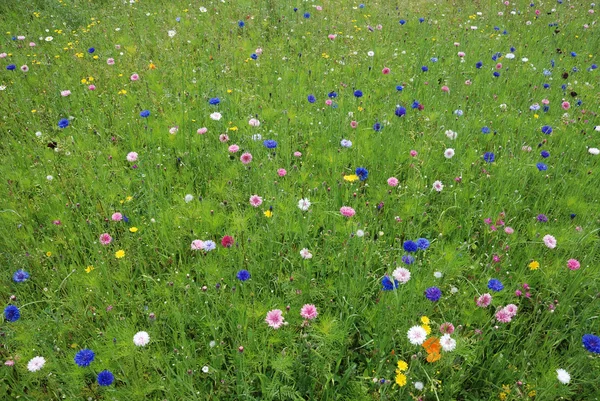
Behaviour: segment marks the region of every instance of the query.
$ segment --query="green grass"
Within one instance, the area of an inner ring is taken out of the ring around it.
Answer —
[[[0,281],[2,302],[20,307],[21,319],[0,324],[0,360],[16,362],[0,369],[0,399],[51,400],[412,400],[596,400],[600,359],[581,345],[584,333],[599,335],[598,309],[600,253],[597,174],[599,161],[587,148],[598,147],[598,70],[587,70],[598,62],[599,34],[588,2],[513,2],[377,2],[325,2],[318,12],[311,3],[268,0],[194,3],[171,1],[30,1],[0,3],[0,53],[8,53],[0,62],[0,157],[0,260],[4,269]],[[429,317],[432,336],[440,337],[439,325],[453,322],[456,349],[430,364],[423,346],[409,344],[407,330]],[[382,291],[381,278],[403,264],[403,241],[429,238],[431,247],[416,254],[409,281],[394,291]],[[486,310],[474,305],[492,277],[505,284]],[[511,302],[520,308],[511,323],[497,323],[494,312]],[[288,324],[274,331],[263,320],[271,309],[281,309]],[[72,358],[85,347],[97,355],[89,367],[79,368]],[[218,249],[207,253],[189,250],[193,239],[215,240]],[[298,311],[306,303],[317,305],[319,316],[306,326]],[[397,360],[408,362],[407,386],[394,385]],[[115,374],[115,384],[100,388],[95,375],[106,368]],[[131,338],[141,329],[151,335],[149,346],[136,348]],[[40,372],[28,372],[27,362],[38,354],[47,360]],[[369,169],[367,181],[345,182],[358,166]],[[486,217],[514,228],[512,236],[489,228]],[[432,285],[442,289],[442,300],[431,303],[423,294]],[[570,384],[560,384],[555,374],[560,367],[571,374]],[[541,238],[549,233],[558,239],[555,250],[545,247]],[[11,280],[18,268],[32,276],[21,284]],[[530,111],[530,105],[549,99],[549,111]],[[350,219],[340,216],[340,206],[352,206],[357,214]],[[253,277],[244,283],[235,279],[239,269],[247,269]],[[219,244],[225,234],[237,241],[229,250]],[[264,198],[258,209],[248,204],[253,193]],[[302,197],[313,203],[305,213],[296,206]],[[110,221],[116,211],[128,216],[129,223]],[[278,141],[275,151],[264,149],[264,138]],[[238,160],[244,151],[254,156],[247,167]],[[335,107],[324,105],[330,91],[336,91]],[[98,241],[103,232],[114,238],[106,247]],[[582,268],[571,272],[566,264],[573,257]],[[528,283],[530,298],[514,295]],[[405,117],[394,116],[397,104],[407,108]],[[393,189],[385,181],[394,175],[401,183]],[[493,164],[483,161],[485,151],[496,154]],[[125,160],[132,150],[140,155],[134,164]],[[302,248],[312,251],[313,259],[300,258]],[[71,120],[67,129],[57,128],[62,117]],[[440,193],[431,188],[437,179],[445,185]],[[446,148],[456,149],[453,159],[443,157]],[[233,156],[227,149],[233,143],[242,149]],[[553,126],[551,136],[540,132],[543,125]],[[258,47],[264,50],[255,61],[249,57]],[[219,122],[208,117],[216,110],[223,114]],[[444,134],[449,129],[459,134],[453,141]],[[350,149],[339,146],[342,139],[353,141]],[[541,264],[536,271],[527,267],[533,259]],[[259,128],[247,124],[252,117],[261,121]],[[548,216],[546,224],[535,220],[539,213]],[[219,106],[208,105],[212,97],[220,97]],[[514,45],[514,60],[504,57]],[[499,78],[491,75],[502,62]],[[548,171],[535,168],[543,160]],[[411,108],[417,100],[425,109]]]

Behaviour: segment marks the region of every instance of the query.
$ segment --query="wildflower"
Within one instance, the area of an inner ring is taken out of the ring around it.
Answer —
[[[539,171],[546,171],[548,167],[546,164],[539,162],[536,164],[536,168],[537,167]]]
[[[425,340],[427,335],[425,329],[424,329],[420,326],[413,326],[408,330],[407,335],[408,338],[411,344],[416,345],[422,345]]]
[[[551,235],[546,235],[543,237],[543,241],[546,246],[551,249],[554,249],[556,246],[557,245],[555,237],[554,237]]]
[[[495,316],[498,321],[504,323],[509,323],[512,319],[512,317],[508,311],[504,308],[502,308],[496,312]]]
[[[502,290],[504,287],[502,283],[497,279],[490,279],[488,282],[488,288],[492,290],[497,292]]]
[[[407,252],[417,252],[418,248],[418,245],[414,241],[408,240],[403,243],[403,249]]]
[[[28,362],[27,367],[30,372],[34,372],[38,371],[43,368],[46,362],[45,358],[44,358],[40,356],[37,356],[33,358]]]
[[[431,337],[424,341],[422,345],[426,352],[429,354],[439,353],[441,351],[442,347],[439,339],[435,337]]]
[[[437,287],[430,287],[425,290],[425,294],[426,298],[433,302],[437,301],[441,298],[442,294],[441,290]]]
[[[378,122],[377,122],[373,125],[373,129],[377,132],[381,131],[382,127],[382,125]]]
[[[409,265],[414,263],[415,259],[412,255],[403,255],[401,259],[403,263]]]
[[[451,130],[447,130],[446,129],[445,134],[449,139],[453,140],[457,138],[457,133]]]
[[[528,266],[530,269],[531,270],[536,270],[538,269],[540,265],[539,262],[535,261],[530,262]]]
[[[69,124],[69,120],[64,118],[62,119],[60,119],[58,123],[58,127],[62,129],[66,128]]]
[[[563,384],[569,384],[571,377],[569,373],[566,370],[562,369],[557,369],[556,371],[557,375],[557,379]]]
[[[504,307],[504,308],[507,313],[512,317],[513,317],[517,314],[518,308],[516,305],[513,304],[509,304]]]
[[[137,160],[138,158],[138,154],[135,152],[129,152],[126,157],[127,161],[132,162],[138,161]]]
[[[252,160],[252,156],[250,153],[246,152],[241,155],[240,160],[243,164],[249,164]]]
[[[303,248],[300,252],[300,256],[304,259],[311,259],[313,255],[312,254],[307,248]]]
[[[389,179],[388,177],[387,183],[389,186],[396,187],[399,183],[398,179],[394,177],[390,177]]]
[[[344,206],[340,208],[340,212],[343,216],[347,217],[351,217],[355,215],[355,211],[353,208],[346,206]]]
[[[125,252],[123,250],[119,250],[115,253],[115,257],[118,259],[123,258],[125,256]]]
[[[455,329],[452,323],[448,322],[444,322],[440,327],[439,329],[441,333],[446,334],[451,334],[453,333]]]
[[[107,60],[107,64],[110,65],[114,65],[115,63],[115,62],[114,58],[108,58]]]
[[[590,334],[585,334],[582,338],[582,342],[584,346],[588,351],[593,353],[600,354],[600,337]]]
[[[345,148],[350,148],[352,146],[352,142],[351,141],[346,139],[342,139],[340,143],[341,146]]]
[[[307,97],[308,102],[311,103],[315,103],[316,101],[316,99],[314,95],[310,94]]]
[[[74,360],[77,365],[81,367],[86,367],[90,365],[93,361],[95,357],[95,353],[92,350],[88,349],[84,349],[82,350],[81,350],[75,355]]]
[[[27,72],[29,71],[29,67],[26,65],[24,65],[20,67],[23,72]]]
[[[215,112],[210,114],[210,117],[212,120],[219,121],[222,117],[221,113],[217,112]]]
[[[4,314],[5,320],[9,322],[13,322],[17,321],[20,317],[20,311],[18,307],[13,305],[8,305],[4,310]]]
[[[356,174],[352,174],[350,175],[346,175],[343,177],[345,181],[352,182],[354,182],[360,179],[359,178]]]
[[[416,242],[418,249],[423,250],[429,249],[430,243],[427,239],[423,238],[419,238]]]
[[[495,157],[494,153],[490,152],[486,152],[483,156],[483,158],[486,162],[490,163],[494,162],[495,158]]]
[[[414,386],[416,390],[421,391],[424,389],[424,384],[421,382],[419,381],[414,383]]]
[[[381,283],[384,291],[389,291],[398,288],[398,281],[393,278],[392,279],[387,275],[386,275],[382,278]]]
[[[552,127],[546,125],[541,128],[541,132],[547,135],[551,134],[553,131]]]
[[[136,73],[135,73],[131,75],[130,78],[131,81],[135,81],[139,80],[139,75]]]
[[[406,108],[405,108],[401,106],[397,106],[394,113],[397,117],[401,117],[405,115],[406,115]]]
[[[206,127],[202,127],[197,130],[197,134],[201,135],[205,134],[208,130]]]
[[[455,155],[455,153],[454,149],[450,148],[449,148],[445,150],[444,153],[445,158],[450,159]]]
[[[18,269],[13,275],[13,281],[17,283],[21,283],[29,279],[30,275],[25,271],[21,269]]]
[[[102,245],[107,245],[111,243],[112,242],[112,238],[108,233],[104,233],[100,235],[99,240]]]
[[[315,305],[310,304],[306,304],[301,308],[300,315],[305,319],[310,320],[314,319],[318,316],[318,312],[315,306]]]
[[[208,241],[204,241],[203,248],[203,249],[205,252],[209,252],[215,249],[216,249],[216,244],[215,242],[211,240],[206,240]]]
[[[442,191],[444,187],[441,181],[438,180],[433,183],[433,190],[434,188],[437,192],[441,192]]]
[[[397,372],[395,379],[395,383],[399,386],[401,387],[405,386],[407,382],[407,378],[404,374]]]
[[[184,198],[184,200],[186,203],[190,203],[192,200],[193,202],[194,196],[191,194],[186,194]]]
[[[87,266],[85,269],[86,273],[89,273],[94,270],[94,267],[91,265]]]
[[[492,296],[488,293],[486,293],[482,295],[476,300],[476,304],[478,307],[482,307],[485,308],[490,305],[490,304],[492,300]]]
[[[228,248],[229,248],[234,244],[234,240],[232,236],[225,235],[222,239],[221,242],[222,246]]]
[[[405,268],[401,267],[397,267],[392,273],[393,278],[400,283],[403,284],[407,283],[410,280],[411,274],[409,270]]]
[[[580,267],[580,262],[575,259],[569,259],[567,262],[567,267],[571,270],[578,270]]]
[[[150,116],[150,111],[148,110],[144,110],[140,112],[140,116],[143,118],[148,118],[146,117]]]
[[[353,93],[356,98],[359,98],[363,96],[363,92],[359,90],[355,90],[354,93]]]
[[[254,118],[253,118],[248,121],[249,125],[253,127],[257,127],[260,126],[260,121],[258,119]]]
[[[360,181],[365,181],[368,177],[368,170],[362,167],[358,167],[355,171],[356,175],[359,177]]]
[[[298,201],[298,208],[299,208],[303,211],[307,211],[309,208],[311,204],[311,203],[308,198],[303,198]]]
[[[272,217],[273,214],[271,210],[267,210],[264,212],[262,213],[266,216],[265,217],[269,218]]]
[[[263,201],[262,197],[261,197],[257,195],[252,195],[249,200],[251,205],[255,207],[257,207],[261,205]]]
[[[284,324],[284,319],[282,315],[282,311],[278,309],[276,309],[268,312],[266,316],[265,321],[268,325],[274,329],[278,329],[280,327]]]
[[[100,386],[110,386],[114,381],[114,376],[111,371],[105,370],[98,373],[97,377],[97,381]]]

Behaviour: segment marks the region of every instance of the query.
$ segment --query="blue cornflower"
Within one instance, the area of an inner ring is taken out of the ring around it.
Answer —
[[[496,71],[494,72],[493,73],[494,78],[495,77],[499,77],[500,75],[500,73]]]
[[[397,91],[401,91],[405,88],[401,85],[397,85],[396,88]]]
[[[567,85],[566,84],[562,84],[564,85],[561,85],[561,88],[564,92],[567,88]]]
[[[69,120],[64,118],[58,121],[58,127],[62,129],[66,128],[69,124]]]
[[[298,8],[294,7],[293,11],[294,9],[294,12],[296,12],[298,11]]]
[[[544,150],[539,154],[544,158],[547,158],[551,155],[550,154],[548,151]]]
[[[548,76],[552,75],[551,71],[550,71],[546,69],[543,70],[543,75],[546,76]]]
[[[361,9],[365,8],[365,5],[361,3],[360,5],[359,3],[359,8]]]
[[[140,112],[140,116],[144,118],[148,117],[150,114],[149,110],[144,110]]]
[[[241,281],[246,281],[251,278],[251,276],[250,272],[244,269],[242,269],[237,273],[236,278],[240,280]]]
[[[123,214],[122,216],[123,220],[125,223],[129,223],[129,218],[125,215]]]
[[[428,71],[428,67],[426,66],[422,66],[421,69],[423,72],[427,72]]]
[[[218,105],[220,103],[220,99],[217,97],[213,98],[210,98],[209,100],[209,104],[212,105]]]
[[[413,109],[417,109],[419,106],[419,102],[415,100],[415,102],[414,100],[411,106]]]
[[[532,111],[536,111],[540,109],[540,108],[539,104],[536,103],[532,105],[531,104],[530,109]]]
[[[263,145],[267,148],[269,149],[273,149],[277,147],[277,141],[271,139],[263,141]]]
[[[386,275],[382,278],[381,283],[384,291],[389,291],[398,288],[399,284],[398,280],[392,279],[387,275]]]
[[[544,222],[544,223],[548,221],[548,220],[547,216],[543,214],[539,214],[536,218],[539,222]]]
[[[576,52],[572,52],[570,53],[572,57],[576,57],[577,56]]]
[[[10,71],[11,71],[16,69],[16,65],[15,64],[11,64],[7,66],[6,69]]]
[[[425,19],[421,17],[420,19],[419,17],[419,22],[421,23],[425,21]]]
[[[460,109],[458,109],[454,111],[454,114],[458,116],[461,116],[465,113]]]
[[[316,99],[314,95],[310,94],[311,95],[308,95],[307,99],[309,103],[315,103]]]
[[[432,62],[434,62],[432,63],[438,62],[438,58],[437,57],[433,57],[429,60]]]
[[[25,281],[31,276],[27,272],[21,269],[18,269],[13,275],[13,281],[17,283],[20,283]]]
[[[256,60],[257,60],[258,56],[256,53],[252,53],[250,56],[251,59]]]
[[[576,103],[577,106],[581,106],[582,104],[582,100],[580,99],[578,99]]]
[[[495,31],[499,31],[501,29],[497,26],[493,26],[495,27],[493,28]],[[495,57],[496,56],[491,57],[495,60],[497,59],[493,57]]]
[[[407,22],[403,19],[401,19],[400,21],[399,19],[399,23],[402,25],[403,25]]]
[[[244,21],[240,20],[239,22],[238,20],[238,26],[241,28],[243,28],[245,25]]]
[[[575,213],[571,213],[570,216],[571,219],[573,219],[577,216],[576,215]]]
[[[498,57],[499,58],[502,57],[502,53],[498,52],[496,53],[492,56],[492,58],[495,62],[496,61]]]
[[[513,47],[511,47],[510,50],[510,52],[515,52],[516,49]]]
[[[485,126],[481,128],[481,132],[484,134],[488,134],[490,131],[489,127]]]
[[[582,342],[584,347],[590,352],[597,353],[595,354],[600,354],[600,337],[590,334],[585,334],[582,338]]]
[[[366,168],[362,167],[358,167],[355,171],[355,174],[359,177],[360,181],[365,181],[368,177],[368,171]]]
[[[397,106],[397,108],[395,110],[395,115],[399,117],[401,117],[405,115],[406,114],[406,110],[405,108],[401,106]]]
[[[339,95],[334,91],[333,91],[329,93],[328,96],[330,98],[335,98]]]
[[[425,295],[427,299],[434,302],[438,301],[441,297],[442,295],[442,291],[437,287],[430,287],[425,290]]]
[[[572,70],[573,72],[577,72],[580,70],[576,67],[573,67]]]
[[[429,249],[430,243],[427,239],[423,238],[418,238],[420,239],[417,239],[416,243],[418,247],[418,249],[423,250]]]
[[[592,64],[590,68],[592,70],[594,70],[598,68],[598,66],[596,64]]]
[[[484,152],[483,158],[486,162],[490,163],[494,162],[495,158],[495,154],[491,152],[486,152],[485,154]]]
[[[306,12],[303,14],[304,18],[308,19],[309,17],[310,19],[310,13]]]
[[[539,171],[546,171],[548,168],[546,164],[540,162],[536,164],[536,168],[537,167]]]
[[[546,89],[550,88],[550,84],[545,83],[544,85],[543,83],[543,87]]]
[[[482,61],[478,61],[475,65],[477,69],[480,69],[483,65]]]
[[[552,60],[550,62],[552,67],[554,68],[555,67],[555,63],[554,59],[550,59]]]
[[[181,18],[180,17],[176,17],[176,22],[180,22]]]
[[[416,242],[409,240],[408,240],[403,243],[403,249],[407,252],[417,252],[418,248],[418,244]]]
[[[363,96],[363,92],[359,90],[355,90],[354,92],[354,96],[358,98],[362,97]]]
[[[203,249],[207,252],[211,251],[215,249],[216,249],[216,244],[215,242],[211,240],[206,240],[208,241],[204,241],[204,247]]]
[[[75,355],[74,360],[77,365],[81,367],[85,367],[89,366],[92,361],[93,361],[95,357],[95,353],[92,350],[88,349],[85,349],[81,350]]]
[[[407,265],[413,264],[415,260],[415,258],[411,255],[403,255],[401,259],[403,263],[404,263]]]
[[[552,127],[546,125],[541,128],[541,132],[547,135],[551,134],[553,131]]]
[[[490,279],[487,286],[490,289],[497,292],[502,290],[504,287],[500,280],[496,279]]]
[[[502,35],[507,35],[508,33],[509,32],[505,29],[502,33],[504,34]]]
[[[345,148],[350,148],[352,146],[352,142],[351,141],[346,139],[342,139],[340,143],[341,146]]]
[[[10,322],[14,322],[18,320],[20,317],[20,313],[19,308],[13,305],[8,305],[4,310],[4,316],[6,320]]]
[[[88,53],[92,54],[93,53],[95,52],[95,48],[93,47],[92,47],[88,49]]]
[[[373,129],[378,132],[381,131],[382,127],[382,125],[378,122],[377,122],[373,125]]]
[[[543,108],[543,112],[548,112],[549,110],[549,106],[547,105],[546,104]]]
[[[98,384],[101,386],[110,386],[114,381],[114,376],[110,371],[106,370],[105,370],[98,373],[97,378]]]

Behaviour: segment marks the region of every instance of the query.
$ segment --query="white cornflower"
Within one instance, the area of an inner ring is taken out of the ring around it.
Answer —
[[[150,339],[150,337],[148,333],[144,331],[140,331],[135,334],[133,338],[133,341],[136,346],[145,346],[149,343]]]
[[[408,338],[411,344],[416,345],[421,345],[425,340],[427,336],[427,334],[425,330],[420,326],[413,326],[408,330],[407,335]]]
[[[564,384],[568,384],[570,381],[571,377],[569,373],[566,370],[562,369],[558,369],[556,370],[557,374],[557,377],[560,382]]]
[[[311,203],[308,198],[303,198],[298,201],[298,208],[299,208],[303,211],[308,211],[308,210],[311,205]]]
[[[300,252],[301,257],[304,259],[311,259],[313,255],[312,254],[307,248],[303,248]]]
[[[33,358],[28,362],[27,367],[30,372],[34,372],[38,371],[43,368],[46,362],[45,358],[44,358],[40,356],[37,356]]]

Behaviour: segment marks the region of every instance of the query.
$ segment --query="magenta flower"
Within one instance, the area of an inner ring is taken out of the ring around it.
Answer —
[[[255,207],[257,207],[261,205],[263,201],[262,197],[261,197],[257,195],[252,195],[249,200],[251,205]]]
[[[252,156],[250,153],[246,152],[241,155],[240,159],[243,164],[249,164],[252,160]]]
[[[239,146],[235,144],[229,146],[228,151],[231,153],[237,153],[239,150]]]
[[[310,320],[314,319],[318,316],[318,312],[315,305],[310,304],[306,304],[301,308],[300,315],[304,318]]]
[[[506,323],[510,322],[512,319],[512,317],[508,311],[504,308],[503,308],[499,310],[498,310],[495,315],[496,318],[499,322]]]
[[[480,307],[485,308],[490,305],[490,304],[492,300],[492,296],[488,293],[484,293],[486,294],[481,295],[476,301],[477,306]]]
[[[571,270],[578,270],[580,267],[580,263],[578,260],[574,259],[569,259],[567,262],[567,267]]]
[[[122,214],[118,212],[114,213],[111,217],[113,221],[121,221],[123,218]]]
[[[278,309],[276,309],[268,312],[266,316],[265,321],[268,325],[274,329],[278,329],[280,327],[284,324],[284,319],[282,315],[282,311]]]
[[[352,208],[347,206],[343,206],[342,208],[341,206],[340,212],[343,216],[347,217],[351,217],[355,215],[355,210]]]
[[[100,235],[99,240],[102,245],[107,245],[111,243],[112,242],[112,238],[108,233],[104,233]]]
[[[395,177],[390,177],[389,179],[388,177],[387,184],[390,186],[395,187],[397,186],[399,182],[397,178]]]
[[[280,177],[284,177],[287,173],[287,171],[285,169],[281,168],[277,170],[277,172]]]

